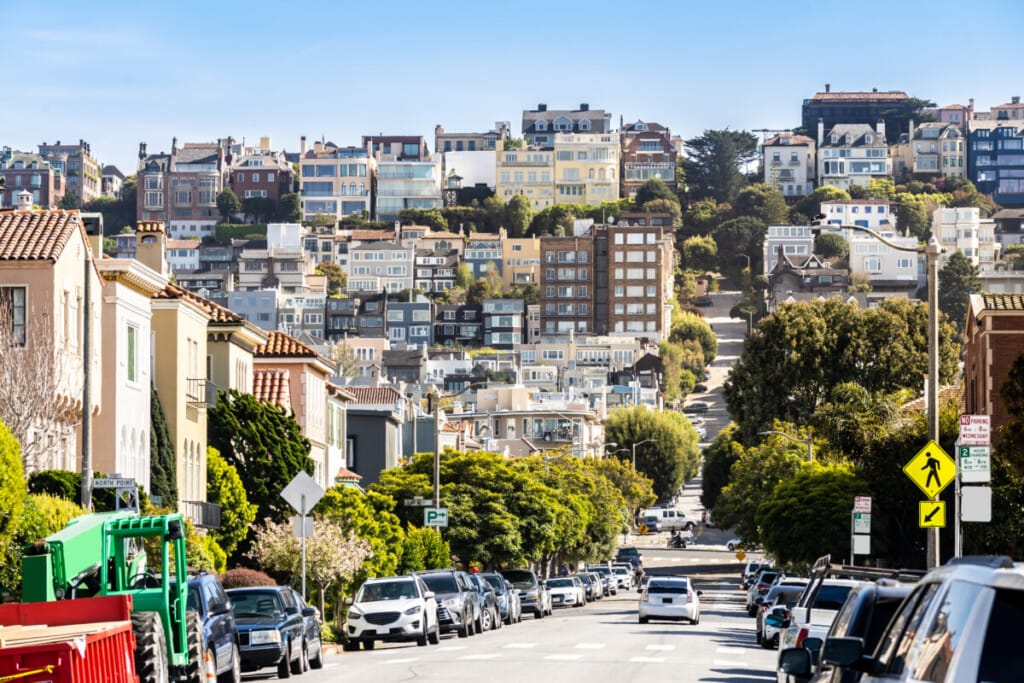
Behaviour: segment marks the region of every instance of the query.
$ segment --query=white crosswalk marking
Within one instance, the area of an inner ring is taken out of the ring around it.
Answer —
[[[380,663],[387,664],[401,664],[415,662],[420,660],[416,657],[412,657],[408,658],[386,659]]]
[[[574,654],[554,654],[552,655],[548,655],[544,657],[545,660],[556,661],[576,661],[582,658],[582,655]]]
[[[510,643],[503,646],[506,649],[528,649],[536,647],[536,643]]]
[[[663,657],[654,657],[638,656],[634,656],[629,659],[630,662],[639,663],[663,663],[666,659]]]
[[[645,649],[652,651],[672,651],[676,649],[674,645],[648,644]]]
[[[497,653],[487,653],[483,654],[464,655],[457,658],[460,660],[467,661],[471,661],[492,660],[501,656]]]
[[[580,643],[575,646],[578,649],[590,649],[595,650],[604,649],[604,644],[600,643]]]
[[[451,652],[463,650],[467,649],[467,646],[443,646],[436,649],[436,651],[443,652]]]

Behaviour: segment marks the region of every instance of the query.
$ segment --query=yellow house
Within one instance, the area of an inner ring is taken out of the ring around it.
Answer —
[[[502,277],[505,287],[530,283],[539,285],[540,253],[540,238],[521,237],[523,238],[506,238],[501,241],[503,268],[502,266]]]
[[[536,212],[553,205],[555,201],[554,182],[555,173],[554,154],[553,149],[534,147],[505,149],[503,141],[499,140],[496,155],[496,195],[507,202],[514,195],[521,194],[530,201],[531,209]]]
[[[556,133],[554,145],[554,170],[555,184],[554,199],[556,204],[588,204],[595,205],[619,199],[619,182],[618,175],[620,152],[620,137],[618,133]]]

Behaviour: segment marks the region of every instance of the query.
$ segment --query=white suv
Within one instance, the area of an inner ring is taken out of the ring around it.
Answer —
[[[366,650],[373,649],[376,641],[392,642],[415,641],[420,646],[439,643],[438,607],[434,594],[418,576],[400,576],[367,579],[361,587],[349,607],[346,629],[348,640],[344,646],[344,650],[356,650],[361,642]]]

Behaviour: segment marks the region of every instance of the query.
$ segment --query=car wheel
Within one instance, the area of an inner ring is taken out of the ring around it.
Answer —
[[[282,679],[290,678],[292,674],[291,663],[291,649],[290,644],[286,644],[286,652],[278,664],[278,677]]]
[[[493,628],[492,617],[489,609],[483,609],[481,615],[479,626],[480,632],[485,632],[490,630]]]
[[[216,656],[212,649],[208,649],[205,653],[202,665],[203,674],[202,675],[202,680],[214,680],[217,676],[217,667]]]
[[[342,647],[343,651],[350,652],[357,651],[359,648],[359,641],[350,641],[343,643]]]
[[[642,624],[647,624],[649,620],[648,617],[642,617],[642,616],[638,618],[639,623]]]
[[[727,545],[727,549],[730,551],[734,551],[735,549],[735,544],[731,542],[730,541]]]
[[[534,615],[535,619],[541,619],[545,616],[545,612],[543,608],[538,608],[534,611]]]
[[[492,628],[497,629],[501,629],[504,625],[499,612],[496,611],[492,613]]]
[[[306,645],[304,641],[300,649],[298,660],[292,661],[290,667],[293,674],[297,675],[301,674],[309,669],[308,662],[308,653]]]
[[[428,642],[428,631],[426,623],[426,620],[424,620],[423,632],[421,636],[417,637],[416,642],[417,646],[422,647],[427,646]]]
[[[369,651],[374,650],[375,644],[375,640],[369,639],[371,640],[363,640],[362,643],[363,649]]]
[[[463,626],[457,630],[457,634],[458,638],[467,638],[470,634],[470,627],[468,622],[463,622]]]
[[[309,659],[309,664],[312,669],[322,669],[324,665],[323,657],[324,657],[322,640],[319,640],[316,650],[316,656]]]
[[[440,643],[440,637],[439,625],[435,624],[435,628],[428,634],[428,639],[430,643],[435,645]]]
[[[241,672],[240,653],[237,644],[232,644],[232,657],[231,668],[218,678],[219,683],[240,683],[241,679]]]

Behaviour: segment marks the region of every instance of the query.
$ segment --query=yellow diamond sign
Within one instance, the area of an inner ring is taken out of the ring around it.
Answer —
[[[925,494],[929,498],[934,498],[954,480],[956,475],[956,466],[954,461],[934,440],[930,440],[904,467],[903,471]]]

